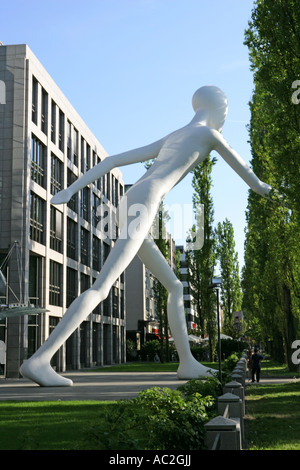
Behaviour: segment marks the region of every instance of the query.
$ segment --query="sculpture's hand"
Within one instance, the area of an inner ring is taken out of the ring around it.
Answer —
[[[268,184],[266,183],[260,182],[260,186],[261,190],[260,195],[261,195],[271,201],[283,206],[283,207],[287,207],[287,203],[285,198],[282,194],[281,195],[277,189],[273,188]]]
[[[277,189],[272,188],[269,193],[269,194],[268,198],[273,202],[277,203],[282,206],[286,208],[288,208],[288,203],[286,197],[279,193]]]
[[[272,192],[274,191],[272,187],[268,184],[261,181],[259,181],[257,190],[255,191],[259,194],[264,197],[269,198],[270,198]]]
[[[50,202],[55,205],[63,204],[69,202],[73,194],[72,193],[69,188],[67,188],[59,192],[53,196]]]

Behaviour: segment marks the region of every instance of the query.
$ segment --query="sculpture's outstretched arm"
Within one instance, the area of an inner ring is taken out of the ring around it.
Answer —
[[[233,169],[248,185],[250,188],[258,194],[264,197],[268,197],[272,188],[271,186],[266,183],[262,182],[255,174],[252,170],[243,160],[236,151],[232,149],[225,139],[222,136],[219,132],[213,130],[216,141],[214,148],[221,156]]]
[[[165,139],[162,139],[146,146],[115,155],[106,157],[105,159],[82,175],[71,185],[67,188],[57,193],[51,200],[51,204],[58,204],[67,203],[75,193],[87,186],[89,184],[103,176],[114,168],[127,165],[146,161],[153,158],[156,158],[161,149]]]

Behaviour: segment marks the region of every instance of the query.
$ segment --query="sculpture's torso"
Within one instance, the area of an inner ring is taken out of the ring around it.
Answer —
[[[213,139],[212,130],[206,126],[194,124],[190,124],[182,128],[169,135],[165,138],[161,149],[153,164],[145,174],[134,186],[137,187],[147,182],[156,187],[155,191],[158,197],[163,197],[183,178],[197,165],[207,157],[213,148]]]

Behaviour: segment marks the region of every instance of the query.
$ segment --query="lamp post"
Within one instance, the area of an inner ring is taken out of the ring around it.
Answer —
[[[222,378],[222,374],[221,353],[221,345],[220,326],[220,322],[219,301],[219,287],[220,289],[222,283],[222,279],[219,277],[220,278],[215,277],[217,278],[212,278],[212,282],[209,286],[209,288],[214,289],[216,289],[217,303],[217,315],[218,335],[218,353],[219,373],[219,379],[221,383]]]

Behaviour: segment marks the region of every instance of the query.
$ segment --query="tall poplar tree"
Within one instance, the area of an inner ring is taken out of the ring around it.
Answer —
[[[211,174],[213,166],[216,160],[209,156],[193,170],[193,175],[192,186],[194,190],[193,197],[193,203],[195,211],[200,204],[204,204],[204,243],[201,250],[192,250],[186,253],[186,257],[188,265],[189,285],[197,311],[197,325],[202,334],[207,333],[209,337],[210,354],[212,359],[214,357],[216,329],[216,298],[215,294],[209,287],[211,283],[216,262],[215,245],[215,234],[213,226],[214,216],[213,202],[211,194],[211,187],[212,183]]]
[[[284,203],[274,194],[275,203],[262,198],[250,191],[248,200],[245,251],[245,265],[243,273],[244,308],[250,321],[259,322],[262,338],[273,354],[279,359],[285,359],[290,369],[295,369],[295,365],[291,362],[293,341],[299,337],[300,281],[300,253],[299,246],[300,224],[300,193],[299,189],[300,161],[300,106],[295,105],[292,99],[294,81],[300,78],[300,15],[299,2],[292,0],[258,0],[252,13],[252,17],[245,35],[245,44],[248,46],[255,87],[250,105],[251,119],[249,130],[252,155],[252,167],[257,176],[278,190],[283,197]]]
[[[228,335],[235,336],[236,332],[234,326],[233,312],[241,311],[242,295],[240,281],[239,271],[238,254],[235,250],[234,231],[232,223],[226,218],[222,223],[219,222],[216,230],[217,242],[217,255],[220,265],[220,272],[222,279],[221,299],[224,316],[224,321],[223,332]]]

